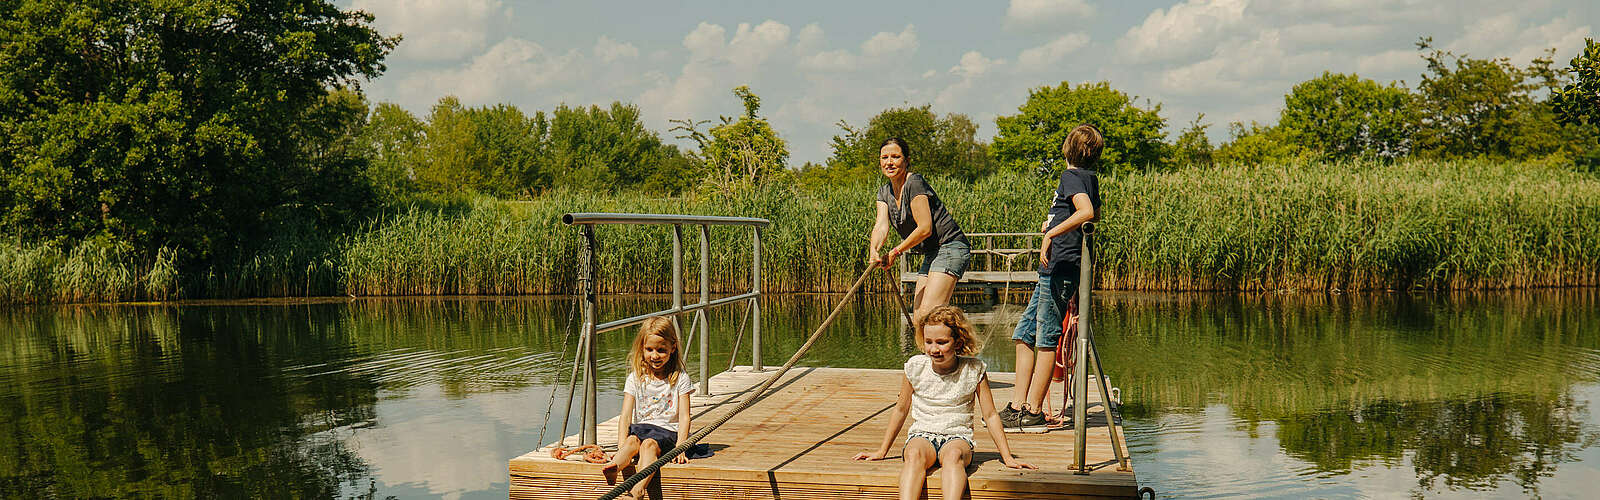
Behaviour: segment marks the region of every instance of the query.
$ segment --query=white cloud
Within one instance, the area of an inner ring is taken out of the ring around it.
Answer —
[[[1583,43],[1584,38],[1593,36],[1591,25],[1578,25],[1568,17],[1558,17],[1544,24],[1535,24],[1511,11],[1499,15],[1483,17],[1466,28],[1463,36],[1444,45],[1444,49],[1476,58],[1493,57],[1509,57],[1514,64],[1525,65],[1533,58],[1544,56],[1547,49],[1554,48],[1566,54],[1573,54]],[[1564,68],[1566,60],[1558,57],[1555,61]]]
[[[908,25],[898,33],[879,32],[861,44],[859,54],[844,50],[822,51],[802,56],[798,62],[798,68],[805,71],[829,73],[849,72],[867,69],[903,60],[913,54],[919,46],[919,42],[914,25]]]
[[[638,57],[639,51],[633,44],[615,41],[604,35],[601,35],[598,40],[593,50],[596,57],[606,62],[613,62],[619,59],[626,58],[634,58]]]
[[[1053,67],[1058,63],[1068,54],[1084,47],[1089,43],[1089,37],[1081,33],[1073,33],[1058,38],[1043,45],[1023,50],[1017,58],[1019,71],[1029,72],[1040,71]]]
[[[392,57],[399,59],[411,59],[425,61],[440,61],[457,60],[482,51],[487,44],[487,30],[491,25],[511,18],[513,11],[499,0],[354,0],[350,8],[374,14],[374,23],[385,35],[400,34],[404,38]]]
[[[1207,53],[1222,39],[1243,25],[1247,0],[1189,0],[1164,10],[1158,8],[1150,14],[1143,23],[1130,29],[1118,43],[1122,52],[1136,62],[1169,61]]]
[[[1038,27],[1075,17],[1087,17],[1093,15],[1095,9],[1085,0],[1011,0],[1006,11],[1006,26],[1011,27]]]
[[[486,104],[506,101],[507,96],[525,92],[567,89],[566,85],[585,80],[591,69],[580,62],[584,60],[576,50],[560,53],[552,53],[536,43],[518,38],[506,38],[462,67],[452,69],[418,72],[402,81],[400,91],[416,100],[427,100],[453,94],[469,105]]]
[[[917,49],[919,44],[914,26],[908,24],[900,33],[881,32],[876,34],[861,45],[863,55],[872,58],[892,57],[908,55]]]
[[[695,29],[685,36],[682,45],[690,51],[691,60],[702,60],[722,57],[726,47],[725,37],[726,31],[722,26],[704,22],[700,22]]]
[[[753,27],[746,23],[739,24],[733,38],[728,44],[728,60],[735,65],[748,68],[760,65],[776,52],[787,44],[791,29],[788,26],[775,21],[769,20]]]
[[[803,27],[796,36],[796,42],[795,47],[796,53],[808,53],[818,51],[824,46],[826,41],[823,29],[814,22]]]

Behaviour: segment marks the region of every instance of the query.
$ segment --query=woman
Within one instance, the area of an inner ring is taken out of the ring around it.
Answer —
[[[957,282],[961,277],[970,258],[969,246],[964,234],[937,195],[922,176],[909,171],[911,154],[910,146],[899,138],[889,138],[880,145],[880,169],[888,182],[879,189],[876,200],[877,214],[869,245],[869,263],[889,268],[904,253],[915,251],[924,256],[915,288],[914,322],[935,307],[948,304]],[[903,240],[880,257],[878,250],[885,241],[890,227],[895,229]]]

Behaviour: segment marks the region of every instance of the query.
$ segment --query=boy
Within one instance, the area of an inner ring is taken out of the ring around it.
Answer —
[[[1083,124],[1070,131],[1061,148],[1068,165],[1060,176],[1050,209],[1040,252],[1042,262],[1036,287],[1012,337],[1016,354],[1016,381],[1011,402],[998,413],[1007,431],[1018,430],[1034,432],[1045,430],[1045,417],[1040,409],[1049,385],[1055,350],[1062,336],[1061,323],[1069,301],[1078,289],[1079,267],[1082,238],[1081,227],[1083,223],[1097,219],[1100,202],[1097,177],[1093,170],[1098,162],[1103,146],[1103,137],[1093,125]]]

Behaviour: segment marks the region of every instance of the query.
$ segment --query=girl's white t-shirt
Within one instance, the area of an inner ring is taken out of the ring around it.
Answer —
[[[633,395],[635,399],[634,413],[631,422],[655,425],[674,432],[678,431],[678,404],[681,395],[695,393],[695,387],[687,373],[678,373],[676,385],[650,376],[642,377],[630,371],[625,383],[625,394]]]
[[[932,368],[932,359],[923,353],[910,358],[905,364],[905,375],[913,387],[911,416],[914,421],[907,432],[924,432],[965,437],[970,440],[973,436],[972,419],[975,392],[986,371],[986,363],[975,357],[957,357],[957,368],[951,374],[939,374]]]

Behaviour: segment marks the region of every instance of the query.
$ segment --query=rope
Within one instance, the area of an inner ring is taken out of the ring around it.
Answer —
[[[841,301],[824,321],[811,335],[808,339],[782,367],[755,390],[740,405],[711,424],[695,433],[672,449],[661,455],[656,461],[641,469],[600,497],[600,500],[611,500],[628,491],[636,484],[656,474],[663,465],[689,449],[710,433],[750,406],[784,375],[814,344],[825,330],[835,321],[850,297],[856,293],[869,274],[875,269],[870,265],[855,281]]]

